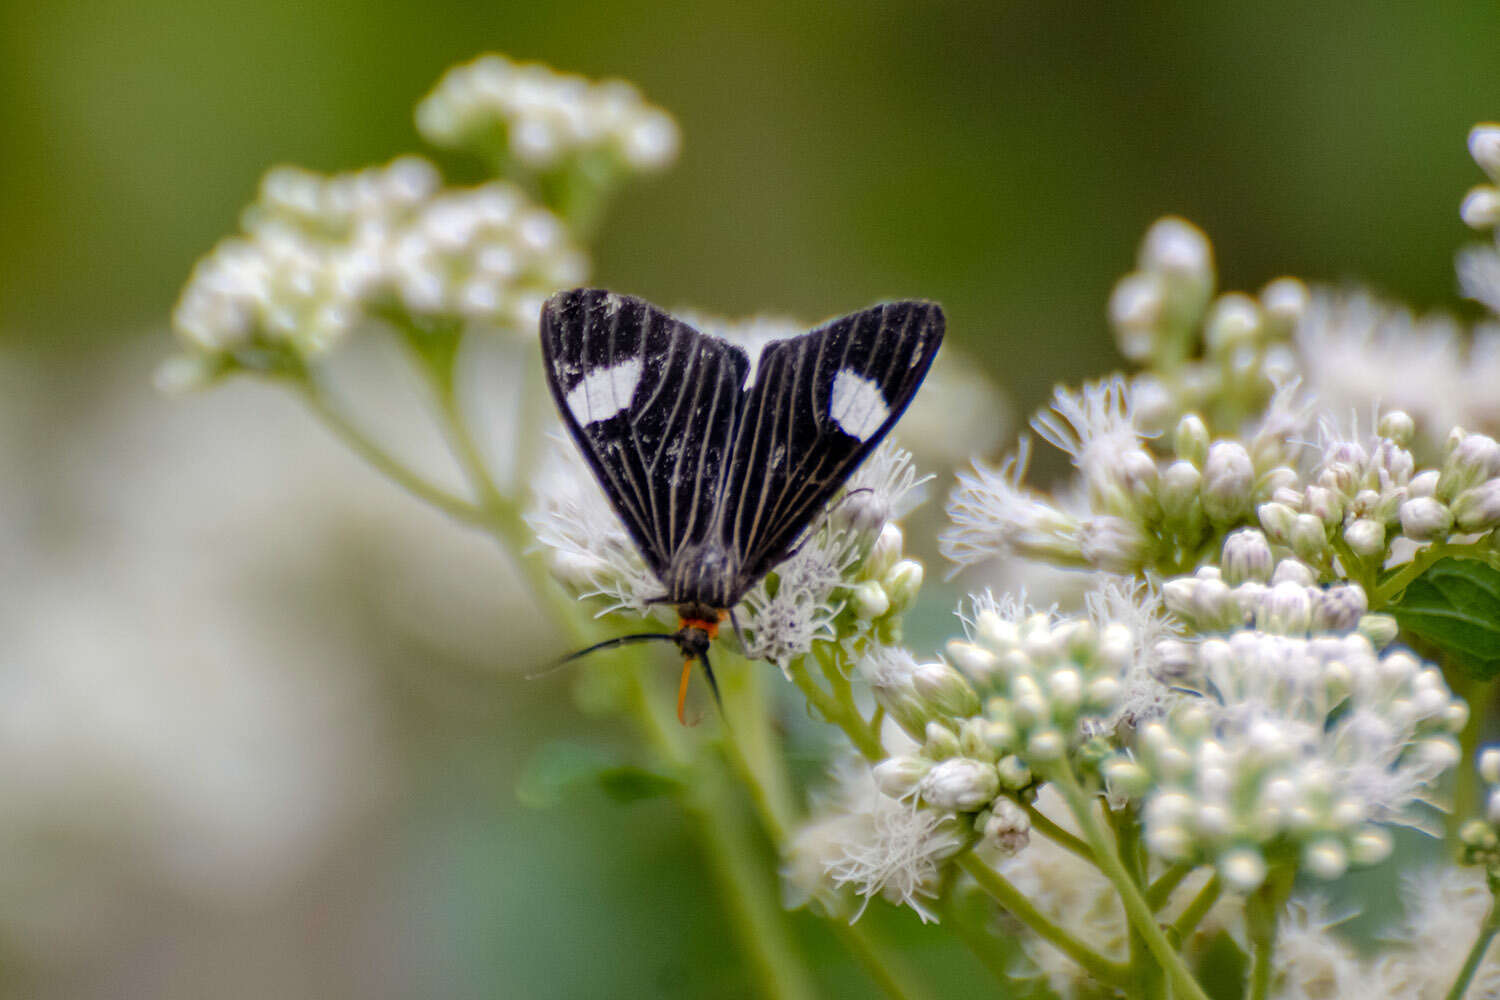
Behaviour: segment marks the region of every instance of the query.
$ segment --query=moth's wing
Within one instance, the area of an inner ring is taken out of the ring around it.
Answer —
[[[940,306],[926,301],[902,301],[884,304],[831,321],[807,334],[769,344],[762,353],[736,436],[726,487],[725,540],[741,557],[742,583],[747,588],[787,556],[798,536],[902,415],[926,374],[944,335],[945,320]]]
[[[711,527],[722,467],[727,455],[750,364],[743,350],[704,334],[641,299],[597,289],[577,289],[554,294],[542,308],[541,339],[548,382],[565,424],[651,569],[660,577],[681,545],[703,538]]]

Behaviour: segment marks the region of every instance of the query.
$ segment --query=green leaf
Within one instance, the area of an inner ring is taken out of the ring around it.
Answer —
[[[526,806],[539,809],[553,807],[566,796],[587,787],[597,787],[613,800],[626,803],[673,793],[680,788],[680,782],[666,775],[637,766],[620,763],[617,758],[598,749],[562,741],[544,744],[527,762],[516,784],[517,797]]]
[[[621,766],[600,771],[597,775],[598,781],[606,795],[619,802],[632,802],[674,793],[681,787],[681,783],[673,778],[642,768],[631,766]]]
[[[1451,663],[1478,679],[1488,681],[1500,673],[1500,571],[1481,561],[1450,558],[1439,561],[1409,585],[1398,602],[1389,609],[1403,629],[1437,647]]]
[[[597,749],[561,741],[555,741],[543,745],[527,760],[517,781],[516,790],[518,799],[525,805],[532,808],[548,808],[555,805],[567,794],[592,781],[600,774],[619,765],[614,758]]]

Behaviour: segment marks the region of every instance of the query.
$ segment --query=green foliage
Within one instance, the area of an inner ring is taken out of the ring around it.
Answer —
[[[1401,598],[1390,610],[1404,629],[1439,649],[1447,660],[1478,679],[1488,681],[1500,673],[1500,571],[1481,561],[1449,558],[1438,562],[1409,585]]]

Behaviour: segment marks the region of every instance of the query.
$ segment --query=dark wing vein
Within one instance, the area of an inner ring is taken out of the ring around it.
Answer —
[[[735,437],[726,494],[736,498],[735,516],[724,525],[725,541],[740,554],[745,590],[785,557],[798,536],[901,415],[921,383],[945,332],[942,312],[934,303],[898,301],[843,317],[805,335],[766,345]],[[832,413],[834,381],[842,371],[871,385],[837,421]],[[783,450],[779,462],[769,442],[778,442]],[[883,409],[885,416],[875,428],[868,426]],[[863,438],[845,428],[866,432]]]

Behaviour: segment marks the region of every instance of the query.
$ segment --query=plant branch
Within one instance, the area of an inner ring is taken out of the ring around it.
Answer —
[[[1130,924],[1139,934],[1164,971],[1178,1000],[1209,1000],[1202,988],[1194,979],[1184,963],[1163,934],[1148,903],[1124,866],[1093,810],[1093,802],[1079,784],[1068,761],[1062,760],[1054,770],[1054,782],[1064,797],[1085,835],[1085,839],[1093,850],[1095,863],[1114,885],[1120,897]]]
[[[1070,957],[1094,978],[1107,986],[1122,987],[1128,980],[1128,968],[1123,964],[1112,961],[1090,948],[1044,914],[1007,879],[970,852],[960,858],[958,864],[998,903],[1040,937]]]

